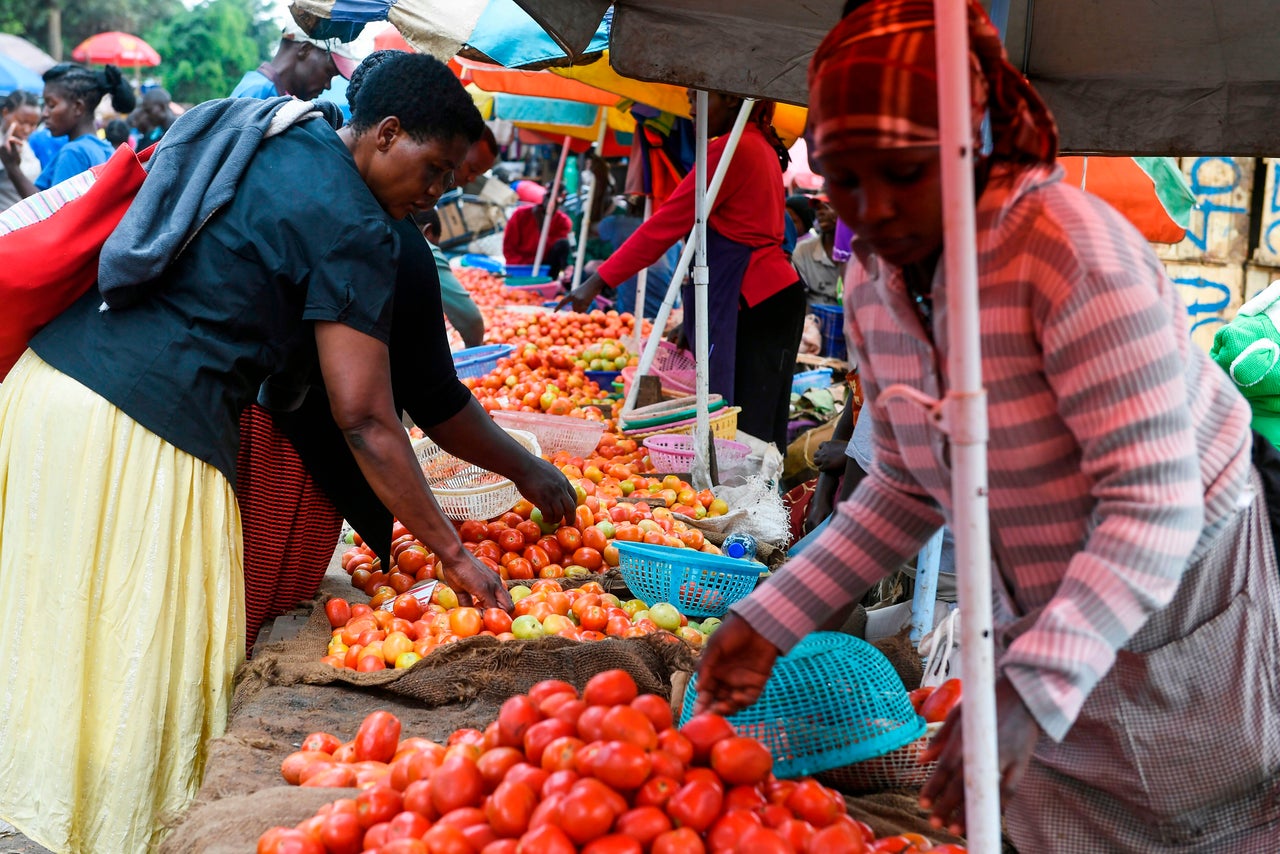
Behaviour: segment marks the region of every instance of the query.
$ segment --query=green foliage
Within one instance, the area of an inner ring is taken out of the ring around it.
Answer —
[[[268,16],[268,8],[262,0],[207,0],[189,11],[146,29],[143,36],[166,60],[155,72],[176,101],[189,104],[227,96],[245,72],[257,67],[275,47],[279,32]]]
[[[61,28],[63,39],[63,57],[69,59],[72,48],[88,37],[99,32],[116,30],[138,34],[152,23],[183,14],[185,10],[180,0],[0,0],[0,30],[25,37],[47,50],[49,12],[51,8],[61,8]]]

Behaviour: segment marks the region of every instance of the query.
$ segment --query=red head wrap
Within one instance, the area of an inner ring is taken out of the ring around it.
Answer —
[[[850,13],[828,34],[814,54],[809,67],[810,121],[814,150],[818,156],[855,148],[896,148],[938,144],[937,78],[933,3],[929,0],[873,0]],[[1057,151],[1057,130],[1049,110],[1025,78],[1008,61],[998,33],[976,0],[967,0],[975,139],[984,111],[990,110],[993,145],[991,157],[997,160],[1052,163]]]

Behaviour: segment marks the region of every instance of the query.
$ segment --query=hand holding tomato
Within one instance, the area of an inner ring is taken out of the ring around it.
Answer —
[[[756,631],[739,615],[731,613],[709,638],[703,652],[698,672],[698,701],[695,713],[707,711],[722,715],[728,715],[752,705],[761,695],[779,653],[775,646]]]
[[[963,703],[952,709],[940,731],[920,757],[922,763],[938,759],[938,765],[921,791],[920,805],[931,813],[931,822],[936,826],[944,826],[957,835],[964,835],[964,790],[961,724]],[[998,767],[1001,777],[1001,797],[1004,801],[1012,795],[1026,770],[1041,732],[1040,728],[1013,686],[1004,676],[1000,676],[995,685],[997,725]]]
[[[540,509],[546,522],[552,523],[572,521],[577,503],[577,493],[567,477],[553,464],[545,460],[529,455],[529,469],[519,477],[513,480],[521,495]]]
[[[607,283],[597,274],[592,274],[588,279],[560,300],[556,306],[557,312],[567,305],[571,305],[574,311],[585,312],[589,310],[592,302],[602,291]]]
[[[480,562],[471,554],[464,550],[455,560],[444,560],[437,566],[437,572],[445,583],[456,592],[461,605],[474,606],[482,610],[497,607],[510,612],[513,607],[513,602],[498,574]]]

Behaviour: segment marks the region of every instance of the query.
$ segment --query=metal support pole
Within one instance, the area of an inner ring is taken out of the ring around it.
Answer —
[[[581,282],[589,233],[591,214],[599,189],[597,185],[601,182],[593,178],[588,191],[586,203],[582,211],[582,216],[572,284],[571,288],[577,288]],[[599,127],[595,150],[598,155],[602,156],[604,142],[607,131],[607,110],[601,106],[599,113]]]
[[[640,349],[642,338],[642,329],[647,286],[647,279],[648,267],[639,270],[636,277],[635,300],[635,322],[633,334],[629,346],[633,353]],[[648,220],[652,214],[652,196],[646,196],[642,223]]]
[[[570,137],[566,135],[563,141],[561,153],[552,186],[549,192],[550,196],[546,203],[539,241],[535,256],[532,275],[537,276],[546,248],[551,223],[554,217],[559,190],[570,145]]]
[[[706,489],[712,487],[708,457],[708,444],[710,432],[710,420],[707,408],[708,388],[708,280],[706,241],[706,221],[707,217],[706,192],[707,120],[708,96],[706,90],[697,90],[696,98],[695,228],[695,260],[692,274],[694,301],[692,316],[694,323],[696,419],[693,444],[694,456],[691,468],[691,482],[695,489]],[[686,307],[685,323],[690,321],[690,308]]]

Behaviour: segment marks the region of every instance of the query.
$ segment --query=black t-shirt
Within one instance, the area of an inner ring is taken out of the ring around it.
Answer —
[[[307,121],[263,143],[245,173],[233,200],[213,217],[152,286],[148,298],[129,308],[99,312],[101,297],[95,287],[33,338],[30,346],[45,362],[89,387],[169,443],[218,468],[234,483],[239,414],[268,375],[310,378],[316,367],[313,321],[337,321],[384,341],[389,340],[399,243],[388,218],[360,176],[348,149],[326,122]]]
[[[409,220],[392,223],[401,245],[389,349],[393,391],[397,407],[408,414],[424,430],[455,416],[469,403],[472,394],[457,378],[447,340],[437,267],[429,246]],[[332,415],[323,386],[312,387],[298,410],[272,413],[277,427],[290,439],[312,476],[341,513],[373,548],[388,560],[392,517],[364,478]]]

